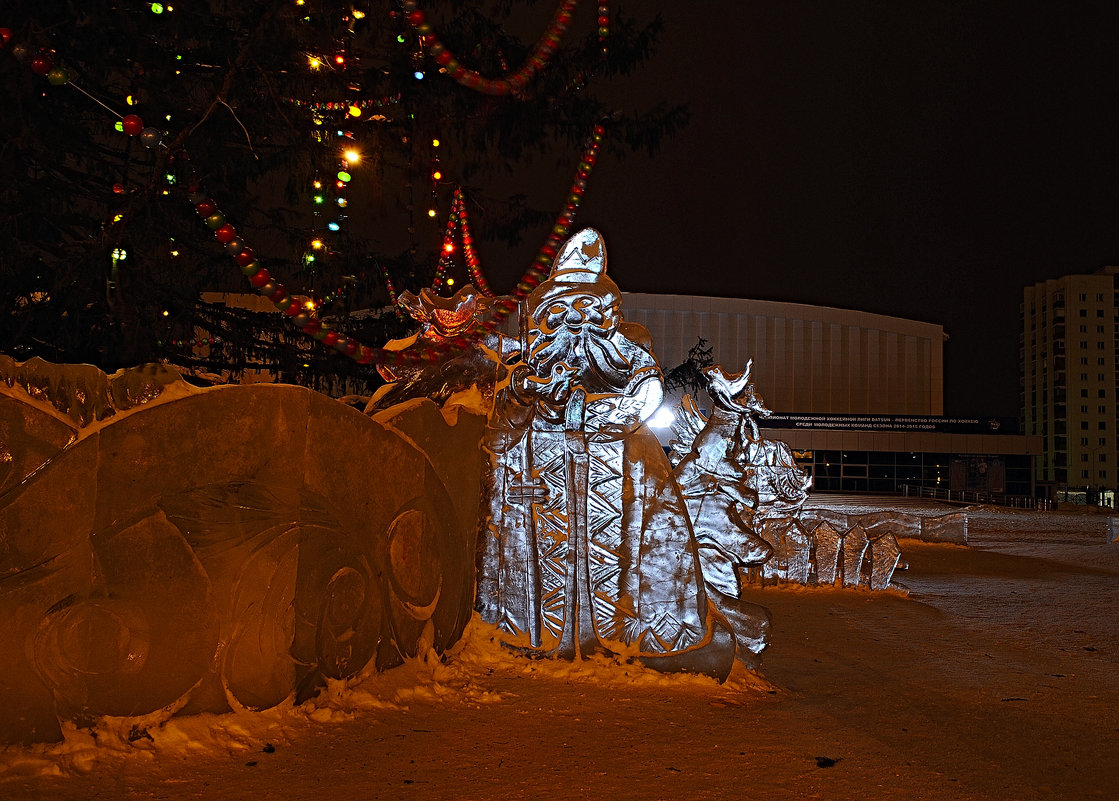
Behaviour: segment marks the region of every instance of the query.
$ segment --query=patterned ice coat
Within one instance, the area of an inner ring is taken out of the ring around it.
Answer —
[[[661,660],[667,669],[686,669],[723,674],[733,659],[735,642],[707,601],[694,535],[668,460],[655,435],[642,422],[663,398],[662,375],[652,354],[638,343],[648,338],[641,327],[625,323],[614,333],[615,343],[634,365],[632,378],[622,391],[595,392],[593,376],[585,376],[564,404],[549,403],[546,398],[528,397],[518,387],[518,371],[498,390],[486,441],[492,464],[489,511],[481,536],[478,605],[481,614],[508,634],[508,643],[534,651],[570,655],[596,651],[636,650],[647,662]]]

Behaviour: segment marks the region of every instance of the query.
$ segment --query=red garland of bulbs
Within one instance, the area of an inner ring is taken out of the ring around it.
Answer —
[[[430,56],[458,83],[473,90],[489,95],[514,95],[520,93],[540,69],[550,61],[568,29],[578,0],[562,0],[547,28],[535,45],[525,62],[516,72],[509,73],[498,79],[489,79],[463,65],[436,35],[416,0],[405,0],[402,4],[406,18],[420,37],[431,41],[427,48]],[[601,20],[609,18],[601,13],[605,5],[600,4],[599,30],[600,38],[606,34]]]
[[[474,241],[472,235],[461,189],[457,189],[455,197],[459,212],[464,259],[473,284],[485,297],[494,297],[493,292],[481,271],[478,256],[473,245]]]
[[[336,331],[295,302],[284,287],[257,260],[254,252],[243,240],[195,177],[187,185],[188,198],[215,236],[234,256],[235,262],[260,294],[266,297],[303,332],[363,365],[436,362],[444,352],[468,346],[472,337],[462,337],[446,341],[441,346],[424,349],[418,353],[372,348]],[[478,327],[478,333],[496,330],[530,292],[544,280],[561,244],[566,237],[585,190],[605,132],[602,124],[596,124],[586,145],[565,204],[540,252],[510,295],[495,301],[493,318]],[[461,190],[456,190],[451,219],[461,218],[464,249],[470,274],[483,294],[493,296],[480,270],[468,226]],[[32,70],[56,85],[69,83],[69,73],[55,65],[52,52],[42,51],[31,63]],[[122,130],[129,136],[148,133],[138,115],[126,115],[122,120]],[[0,47],[8,46],[13,36],[10,28],[0,28]],[[154,134],[146,144],[151,148],[161,144],[162,131],[149,129]],[[172,161],[180,163],[190,162],[184,149],[172,154]],[[562,16],[565,8],[574,8],[576,0],[565,0],[552,23]],[[390,278],[388,285],[391,297],[396,295]],[[569,9],[563,27],[571,20]],[[550,41],[547,33],[542,41],[546,44]],[[541,61],[528,76],[545,63]],[[453,224],[449,222],[447,231],[453,231]]]
[[[188,198],[218,241],[234,254],[234,260],[253,286],[306,334],[361,364],[414,364],[438,361],[444,353],[469,346],[473,337],[467,336],[446,340],[438,346],[424,348],[417,352],[371,348],[335,330],[302,307],[256,258],[252,249],[245,244],[197,179],[192,179],[187,186]],[[597,160],[597,153],[605,133],[604,126],[597,124],[585,148],[564,207],[534,261],[511,294],[496,301],[493,317],[476,328],[475,334],[496,330],[528,294],[545,279],[560,246],[567,235],[586,188],[588,178]],[[459,191],[456,195],[460,220],[464,206]],[[175,161],[190,161],[184,151],[175,155]],[[481,276],[475,255],[472,275]],[[447,230],[454,231],[450,222]]]
[[[459,230],[464,260],[473,285],[483,296],[493,298],[494,294],[481,270],[470,227],[462,190],[459,186],[455,190],[442,245],[442,250],[436,274],[431,289],[437,293],[444,283],[447,270],[452,264],[455,247],[454,236],[456,228]]]
[[[234,254],[234,260],[256,290],[272,302],[276,308],[290,318],[292,323],[306,334],[362,364],[372,364],[376,355],[373,349],[333,330],[311,314],[291,297],[282,283],[274,279],[266,268],[257,261],[254,251],[242,242],[234,226],[227,222],[225,215],[219,210],[216,203],[203,189],[200,180],[192,179],[187,186],[188,199],[213,233],[215,238]],[[190,160],[181,152],[174,156],[176,162]]]
[[[447,280],[446,273],[453,263],[452,255],[454,251],[454,234],[457,227],[459,218],[457,201],[459,196],[458,190],[456,190],[442,239],[440,254],[437,264],[436,272],[430,289],[437,294]],[[449,282],[453,285],[453,279]]]

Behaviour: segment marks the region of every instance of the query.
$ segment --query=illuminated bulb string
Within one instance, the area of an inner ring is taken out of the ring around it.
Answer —
[[[447,272],[453,263],[454,243],[454,237],[457,226],[459,215],[457,202],[459,195],[457,191],[452,203],[451,210],[446,224],[442,242],[440,255],[432,285],[432,291],[437,293],[445,283],[450,285],[451,280],[447,278]]]
[[[493,298],[494,294],[481,270],[477,253],[473,245],[473,239],[469,226],[469,220],[465,205],[464,197],[461,187],[455,189],[451,209],[443,239],[442,249],[435,280],[432,287],[433,291],[438,291],[443,285],[445,275],[452,262],[456,248],[454,243],[456,226],[458,231],[458,238],[462,246],[463,257],[473,286],[484,296]]]
[[[428,54],[443,68],[450,77],[465,87],[482,93],[494,95],[514,95],[520,93],[541,68],[547,65],[558,48],[569,26],[578,0],[562,0],[543,35],[535,44],[524,64],[515,72],[506,72],[500,79],[487,79],[477,72],[463,66],[438,37],[415,0],[405,0],[402,4],[406,18],[426,46]]]
[[[604,56],[607,52],[607,43],[609,36],[609,28],[610,24],[609,7],[607,0],[599,0],[597,12],[597,30],[600,47]]]
[[[393,281],[387,269],[380,265],[379,266],[389,295],[390,303],[398,319],[404,320],[407,315],[398,301],[398,294]]]
[[[252,248],[245,242],[205,190],[197,176],[192,176],[186,183],[187,197],[216,239],[222,244],[254,288],[271,302],[301,331],[361,364],[413,364],[438,361],[447,352],[468,347],[473,340],[473,336],[462,336],[416,351],[401,351],[371,348],[333,329],[291,297],[284,286],[258,261]],[[597,158],[597,152],[604,136],[604,127],[598,124],[585,146],[567,200],[544,244],[511,295],[496,301],[491,319],[475,327],[474,336],[497,330],[530,292],[544,280],[561,243],[566,238]],[[53,55],[32,64],[32,70],[58,85],[69,82],[69,75],[58,75],[52,80],[48,74],[54,68]],[[143,127],[139,117],[130,115],[122,119],[124,131],[131,136],[142,133]],[[178,166],[189,165],[189,156],[183,148],[172,151],[171,161]],[[576,0],[565,0],[552,23],[566,14],[565,27]],[[396,290],[385,270],[386,283],[393,305],[399,314]],[[477,273],[479,289],[489,286],[481,276],[475,254],[471,275]],[[464,223],[464,251],[473,246],[469,231]],[[459,191],[456,218],[463,217],[465,207]],[[189,341],[209,344],[220,341],[215,337]],[[97,101],[116,116],[121,116],[101,102]],[[151,146],[167,147],[161,140]],[[86,90],[78,90],[94,99]]]
[[[475,337],[496,330],[530,292],[544,280],[561,243],[566,238],[597,158],[597,152],[604,135],[604,126],[596,125],[579,162],[568,198],[539,253],[509,297],[497,300],[492,318],[477,326],[472,334],[445,340],[437,345],[404,351],[371,348],[335,330],[293,300],[286,290],[256,258],[250,246],[242,246],[234,255],[235,262],[260,294],[266,297],[304,333],[363,365],[378,364],[415,364],[436,362],[448,352],[469,347]],[[200,181],[195,178],[187,184],[188,198],[220,241],[227,242],[238,235],[202,188]],[[388,278],[387,283],[394,307],[398,307],[395,289]],[[459,211],[453,216],[458,217],[464,205],[459,201]]]
[[[463,256],[473,285],[486,297],[493,297],[494,294],[480,268],[480,262],[475,248],[463,195],[461,189],[457,189],[455,195],[460,223],[460,232],[463,249]]]

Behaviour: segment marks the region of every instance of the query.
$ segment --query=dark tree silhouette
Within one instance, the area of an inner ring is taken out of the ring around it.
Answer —
[[[257,366],[287,380],[330,389],[346,379],[376,382],[373,371],[316,345],[267,306],[242,304],[227,293],[252,293],[227,251],[213,237],[187,197],[186,182],[197,180],[271,273],[341,331],[374,347],[409,328],[389,307],[395,292],[431,285],[454,190],[461,187],[476,238],[509,245],[548,232],[557,210],[534,208],[523,191],[506,189],[530,172],[555,185],[559,208],[586,139],[596,122],[608,127],[602,158],[649,149],[686,122],[686,109],[675,105],[621,113],[607,98],[615,83],[651,56],[661,24],[658,19],[640,21],[614,10],[604,50],[593,6],[576,8],[566,38],[516,95],[488,95],[453,79],[400,3],[383,0],[202,0],[186,3],[124,3],[117,0],[6,0],[0,22],[10,32],[0,54],[0,78],[8,103],[0,125],[0,341],[12,357],[94,363],[106,371],[155,359],[229,376]],[[423,11],[456,67],[499,78],[528,62],[554,8],[541,2],[424,2]],[[145,133],[131,136],[113,128],[128,114],[137,115]]]

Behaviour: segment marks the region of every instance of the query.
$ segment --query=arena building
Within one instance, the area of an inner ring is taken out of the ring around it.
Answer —
[[[687,360],[689,352],[703,339],[714,363],[737,373],[753,358],[752,381],[774,415],[758,422],[770,437],[787,441],[804,467],[812,472],[814,491],[855,492],[906,492],[933,491],[1033,498],[1049,489],[1034,482],[1034,464],[1043,447],[1040,437],[1022,435],[1017,418],[948,418],[943,415],[943,348],[946,337],[941,325],[851,310],[781,302],[693,296],[623,293],[624,319],[647,326],[652,336],[655,352],[666,373]],[[666,445],[672,436],[668,428],[657,431]],[[705,395],[699,395],[701,408],[708,402]]]

